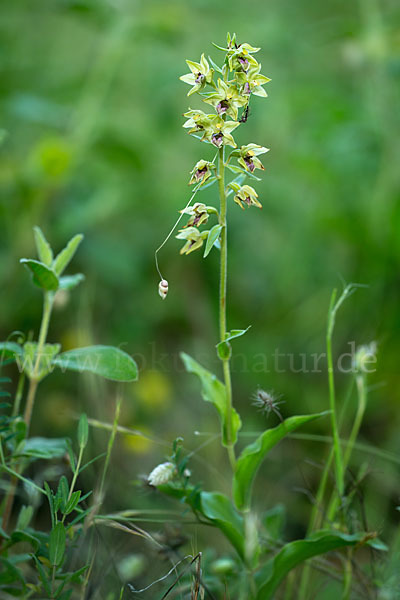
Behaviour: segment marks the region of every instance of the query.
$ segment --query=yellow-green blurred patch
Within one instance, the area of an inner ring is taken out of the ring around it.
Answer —
[[[149,429],[145,426],[135,424],[135,429],[141,431],[144,435],[144,436],[127,434],[123,435],[123,444],[127,451],[133,452],[137,454],[145,454],[151,450],[152,442],[148,437],[143,437],[151,433]]]
[[[149,370],[142,372],[139,380],[132,389],[141,406],[145,409],[153,410],[154,409],[161,409],[165,410],[169,407],[171,400],[171,385],[168,377],[159,371],[153,370]]]

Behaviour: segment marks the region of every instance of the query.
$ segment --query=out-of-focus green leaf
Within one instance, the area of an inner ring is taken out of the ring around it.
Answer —
[[[72,259],[78,248],[84,236],[81,234],[77,234],[69,241],[67,245],[56,257],[53,262],[53,268],[58,277],[60,276]]]
[[[14,342],[10,342],[6,341],[7,342],[0,342],[0,360],[2,356],[5,358],[14,358],[17,356],[22,356],[23,352],[23,351],[22,347],[18,344]]]
[[[289,572],[300,563],[310,558],[348,546],[358,546],[367,545],[384,551],[386,547],[376,538],[376,534],[360,533],[350,535],[336,531],[320,531],[315,533],[307,539],[294,541],[285,545],[276,556],[265,564],[256,575],[256,581],[258,589],[256,600],[269,600],[274,597],[275,592],[280,583]]]
[[[207,257],[219,236],[222,229],[222,226],[217,224],[217,225],[213,226],[209,232],[208,235],[205,247],[205,249],[203,257]]]
[[[88,422],[87,417],[85,413],[83,413],[80,417],[78,425],[78,434],[77,434],[79,446],[83,449],[87,445],[89,432]]]
[[[24,259],[20,259],[20,263],[25,265],[31,272],[33,276],[32,278],[34,283],[39,287],[47,291],[54,291],[58,289],[59,283],[58,277],[54,271],[43,263],[39,261],[31,259]]]
[[[35,342],[25,342],[23,349],[23,357],[18,357],[17,361],[21,369],[27,374],[29,378],[39,381],[49,374],[53,369],[53,359],[59,352],[61,348],[60,344],[44,344],[41,351],[38,366],[36,368],[38,344]]]
[[[84,275],[80,273],[79,273],[69,276],[61,276],[59,280],[59,289],[62,289],[69,290],[74,288],[85,279]]]
[[[316,414],[290,417],[275,428],[269,429],[263,433],[252,443],[246,446],[237,460],[233,483],[233,496],[237,507],[242,510],[249,506],[254,479],[260,466],[267,454],[282,438],[302,425],[329,413],[326,412]]]
[[[22,456],[41,459],[47,459],[60,458],[66,454],[67,450],[67,442],[65,438],[55,438],[53,439],[41,437],[32,437],[27,440],[20,454]]]
[[[39,258],[42,263],[51,268],[53,260],[53,252],[40,227],[36,226],[34,229],[34,234],[36,247]]]
[[[187,371],[198,376],[202,385],[202,396],[205,401],[213,404],[217,410],[220,417],[222,429],[222,443],[227,447],[229,436],[233,444],[237,441],[237,434],[241,426],[241,420],[239,414],[232,408],[231,423],[231,436],[228,435],[228,423],[226,391],[223,383],[218,380],[216,376],[204,368],[187,354],[181,352],[181,357]]]
[[[223,494],[210,492],[201,492],[201,509],[204,515],[216,525],[224,534],[235,548],[240,556],[244,559],[244,530],[243,519],[235,509],[230,499]]]
[[[64,525],[59,521],[53,528],[50,534],[49,539],[49,560],[53,566],[59,566],[63,559],[65,551],[66,537],[66,531]]]
[[[125,382],[135,381],[138,377],[138,371],[136,363],[128,354],[117,348],[109,346],[96,345],[88,347],[80,348],[68,351],[61,354],[54,359],[53,364],[59,367],[63,370],[69,370],[83,372],[90,372],[111,380]]]

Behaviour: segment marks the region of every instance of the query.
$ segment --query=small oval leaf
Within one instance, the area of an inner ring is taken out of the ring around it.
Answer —
[[[53,259],[53,253],[49,243],[47,241],[40,227],[34,226],[34,232],[35,242],[37,251],[40,261],[46,265],[46,266],[51,267]]]

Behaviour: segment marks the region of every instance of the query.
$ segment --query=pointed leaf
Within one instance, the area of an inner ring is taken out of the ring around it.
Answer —
[[[240,556],[244,559],[244,541],[245,537],[244,530],[243,519],[235,509],[230,499],[223,494],[211,492],[201,492],[201,509],[204,515],[214,523],[224,534],[229,540],[235,548]]]
[[[54,291],[58,289],[59,283],[58,277],[54,271],[43,263],[39,261],[31,259],[20,259],[20,263],[24,264],[31,272],[33,276],[32,278],[34,283],[39,287],[47,291]]]
[[[59,367],[63,370],[69,370],[83,372],[87,371],[101,376],[107,379],[124,382],[135,381],[138,377],[138,370],[135,361],[126,353],[116,347],[98,345],[68,351],[61,354],[54,359],[53,364]]]
[[[233,495],[236,506],[239,510],[243,510],[249,506],[254,479],[260,466],[267,454],[282,438],[302,425],[328,413],[324,412],[316,414],[290,417],[276,427],[268,430],[263,433],[252,443],[245,447],[238,459],[234,475],[233,484]]]
[[[228,408],[227,405],[226,392],[224,384],[218,380],[216,376],[205,369],[187,354],[181,353],[181,358],[188,372],[196,374],[200,379],[202,386],[202,396],[205,401],[213,404],[219,413],[222,429],[222,444],[227,447],[229,436],[233,444],[237,441],[237,433],[241,426],[241,420],[239,414],[232,408],[231,421],[231,436],[228,435],[227,412]]]
[[[77,273],[77,274],[69,276],[64,276],[60,277],[59,282],[59,289],[64,289],[69,290],[74,288],[85,279],[84,275],[80,273]]]
[[[63,559],[65,550],[66,538],[66,531],[64,525],[59,521],[53,528],[50,534],[49,539],[49,560],[53,566],[59,566]]]
[[[69,241],[67,245],[56,257],[53,262],[53,268],[56,274],[60,276],[67,266],[72,259],[74,255],[84,236],[81,234],[77,234]]]
[[[205,247],[205,249],[203,257],[207,257],[209,253],[214,245],[214,244],[219,237],[222,227],[222,226],[218,224],[214,226],[213,226],[209,232],[208,235]]]
[[[53,252],[40,227],[34,226],[34,232],[35,242],[37,251],[40,261],[46,265],[51,268],[53,259]]]
[[[216,345],[218,356],[223,360],[229,358],[231,354],[231,350],[230,341],[235,338],[243,336],[250,328],[250,326],[245,329],[235,329],[228,332],[225,341],[220,342]]]
[[[276,556],[267,563],[256,575],[256,582],[259,589],[255,600],[269,600],[273,598],[276,590],[281,582],[288,573],[300,563],[314,556],[320,555],[330,551],[334,551],[347,546],[356,546],[367,545],[381,549],[386,549],[378,540],[375,540],[376,534],[357,533],[352,535],[339,532],[321,531],[315,533],[307,539],[294,541],[285,545]]]
[[[55,438],[33,437],[28,439],[18,456],[30,457],[31,458],[45,459],[62,458],[67,452],[67,443],[66,438]]]

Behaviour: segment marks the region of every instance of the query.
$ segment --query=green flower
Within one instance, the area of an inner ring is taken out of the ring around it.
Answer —
[[[203,111],[199,110],[190,110],[183,115],[187,117],[187,121],[183,124],[183,128],[189,128],[188,134],[203,133],[202,141],[206,136],[208,132],[209,134],[212,130],[211,120],[215,115],[206,115]]]
[[[191,73],[181,76],[179,79],[190,85],[194,87],[188,92],[187,97],[199,91],[204,88],[207,83],[210,84],[212,80],[214,70],[210,66],[203,53],[201,56],[200,63],[194,62],[186,59],[186,62],[190,69]]]
[[[255,206],[259,208],[263,208],[261,204],[258,200],[258,195],[254,189],[254,188],[248,185],[238,186],[240,185],[236,183],[232,183],[228,185],[235,191],[234,201],[244,210],[245,206]]]
[[[230,71],[237,70],[241,70],[245,72],[251,67],[256,67],[258,64],[256,60],[252,55],[260,50],[260,48],[253,48],[249,43],[244,43],[238,46],[235,41],[234,46],[227,51],[227,55],[228,63]]]
[[[190,219],[188,221],[186,228],[190,226],[200,227],[203,224],[207,223],[209,216],[207,209],[207,207],[204,203],[200,203],[196,202],[193,206],[190,206],[180,211],[181,214],[186,214],[190,215]]]
[[[214,163],[203,160],[199,160],[191,172],[191,178],[189,182],[189,185],[200,182],[203,183],[212,175],[212,169],[216,169]]]
[[[239,122],[233,121],[224,121],[221,117],[217,115],[213,115],[210,120],[211,122],[211,131],[208,131],[206,135],[207,139],[215,146],[219,148],[224,145],[229,145],[234,148],[238,147],[231,133],[235,129],[239,126]]]
[[[246,72],[237,72],[235,75],[236,80],[241,87],[241,94],[248,96],[252,94],[263,97],[267,97],[267,93],[262,86],[272,80],[265,76],[260,73],[261,68],[261,64],[256,63],[258,64],[251,68]]]
[[[209,232],[207,231],[200,232],[196,227],[189,227],[184,229],[180,230],[176,238],[186,240],[185,245],[180,249],[180,254],[189,254],[203,245],[203,241],[207,238]]]
[[[257,156],[265,153],[269,151],[267,148],[251,143],[247,145],[240,148],[238,162],[244,169],[253,173],[256,168],[264,170],[264,166]]]
[[[218,79],[217,86],[217,91],[208,95],[208,97],[204,99],[204,102],[212,105],[216,110],[219,115],[227,114],[235,120],[238,118],[238,108],[245,106],[248,102],[248,97],[239,94],[237,88],[233,85],[229,85],[221,79]]]

